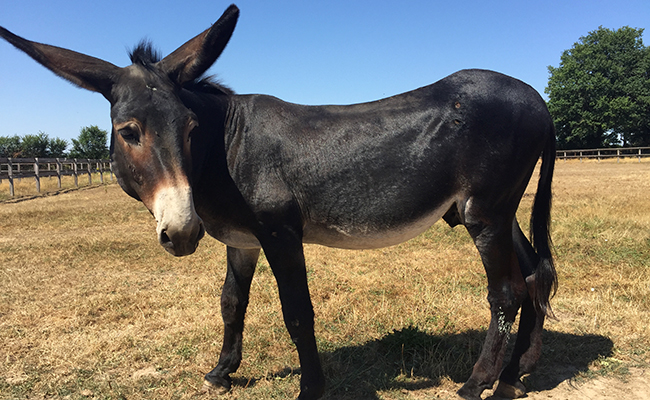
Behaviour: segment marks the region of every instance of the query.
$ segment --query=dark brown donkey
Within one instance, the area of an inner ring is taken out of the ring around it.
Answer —
[[[466,399],[479,399],[482,392],[500,378],[499,394],[517,397],[526,392],[519,378],[532,370],[539,356],[544,318],[550,314],[549,299],[557,283],[550,248],[549,221],[555,149],[554,127],[544,101],[531,87],[510,77],[484,70],[462,70],[429,86],[375,102],[346,106],[301,106],[263,95],[240,95],[200,77],[214,63],[230,39],[240,11],[231,5],[215,24],[161,60],[147,43],[139,46],[130,54],[133,64],[124,68],[69,50],[29,41],[0,28],[0,36],[52,71],[80,87],[101,93],[111,104],[112,131],[111,154],[116,175],[125,192],[144,203],[156,218],[159,243],[174,256],[193,254],[205,231],[227,245],[227,275],[221,298],[224,338],[218,365],[205,376],[206,390],[227,390],[242,358],[242,334],[251,281],[260,250],[264,250],[277,282],[286,327],[298,350],[301,368],[300,399],[319,399],[326,385],[314,337],[314,314],[307,284],[303,243],[358,249],[395,245],[416,236],[442,217],[452,226],[463,224],[475,242],[486,270],[491,320],[482,351],[470,377],[458,393]],[[540,156],[542,165],[531,218],[531,242],[522,232],[514,215]],[[505,348],[513,321],[521,307],[521,321],[512,360],[502,369]]]

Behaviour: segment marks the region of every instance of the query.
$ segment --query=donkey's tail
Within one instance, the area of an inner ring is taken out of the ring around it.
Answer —
[[[551,318],[555,317],[550,305],[550,298],[556,293],[558,282],[557,274],[555,268],[551,248],[552,243],[550,233],[552,198],[552,192],[551,187],[554,169],[556,153],[555,129],[551,122],[551,134],[548,139],[542,154],[542,161],[537,190],[534,201],[530,222],[530,234],[531,242],[539,257],[539,263],[534,273],[535,287],[535,295],[533,300],[536,308]]]

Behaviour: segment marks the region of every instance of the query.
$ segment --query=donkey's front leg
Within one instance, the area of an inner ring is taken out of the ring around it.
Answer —
[[[227,273],[221,296],[221,309],[224,325],[224,336],[222,348],[218,364],[212,371],[205,376],[205,389],[221,392],[225,392],[231,388],[231,379],[229,374],[235,372],[240,365],[242,357],[242,334],[244,326],[244,320],[246,309],[248,304],[250,287],[260,251],[259,249],[238,249],[227,246]]]
[[[311,400],[320,398],[324,391],[325,381],[320,362],[314,332],[314,313],[308,287],[306,269],[302,245],[302,237],[290,228],[276,229],[269,236],[269,240],[262,243],[267,258],[277,281],[285,324],[298,352],[301,368],[301,390],[298,399],[303,400]]]

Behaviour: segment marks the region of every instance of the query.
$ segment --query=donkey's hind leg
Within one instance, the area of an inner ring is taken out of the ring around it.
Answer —
[[[526,298],[522,304],[522,308],[517,336],[511,360],[501,373],[495,395],[505,398],[515,398],[524,397],[527,390],[520,377],[533,371],[541,352],[541,336],[544,319],[544,314],[536,311],[530,298]]]
[[[516,220],[513,223],[512,231],[515,250],[518,258],[522,273],[526,278],[529,290],[528,295],[522,305],[518,334],[510,362],[502,372],[499,379],[499,384],[494,394],[501,397],[512,398],[523,397],[527,390],[520,379],[523,375],[531,373],[534,369],[541,354],[543,325],[545,317],[544,313],[535,309],[532,299],[535,295],[534,284],[534,271],[539,262],[539,258],[530,243],[521,230]]]
[[[471,376],[458,392],[461,397],[472,400],[479,400],[482,392],[486,389],[492,387],[500,372],[511,328],[519,308],[526,295],[526,286],[513,245],[511,230],[512,217],[497,217],[489,218],[484,215],[474,215],[466,219],[465,225],[473,239],[480,254],[485,268],[488,281],[488,299],[491,311],[491,320],[481,354],[473,369]]]

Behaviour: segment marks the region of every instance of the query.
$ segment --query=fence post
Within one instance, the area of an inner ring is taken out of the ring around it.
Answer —
[[[97,166],[99,170],[100,176],[100,182],[103,186],[104,182],[103,176],[104,170],[104,166],[103,161],[99,160],[97,163]]]
[[[584,152],[580,151],[580,158],[579,159],[581,163],[582,161],[582,159],[583,153]]]
[[[620,149],[617,149],[617,163],[621,162],[620,161]]]
[[[34,165],[34,169],[36,186],[37,193],[40,193],[40,184],[39,165],[39,160],[37,156],[35,159]]]
[[[58,184],[57,182],[58,189],[61,189],[62,185],[61,175],[62,169],[60,158],[56,158],[56,168],[57,176]]]
[[[14,190],[13,171],[12,158],[8,158],[8,178],[10,189],[10,196],[13,197],[15,196]]]
[[[78,187],[78,173],[77,158],[73,159],[73,173],[74,177],[75,187]]]
[[[90,185],[92,185],[91,168],[91,160],[89,159],[87,159],[87,165],[88,183]]]
[[[640,147],[638,150],[638,161],[640,164],[641,160],[641,156],[642,150]]]

